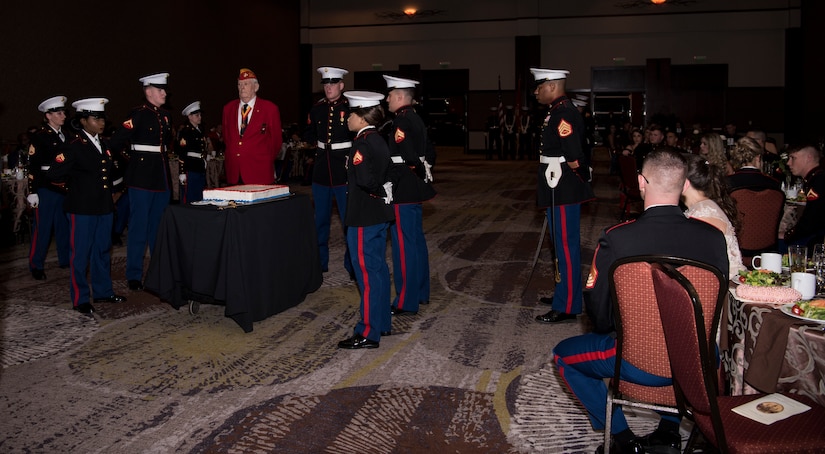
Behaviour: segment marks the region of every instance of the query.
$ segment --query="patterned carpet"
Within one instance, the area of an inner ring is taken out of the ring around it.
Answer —
[[[526,161],[484,161],[483,156],[442,149],[435,174],[438,197],[425,205],[425,225],[430,253],[433,291],[431,301],[416,315],[393,318],[393,336],[383,338],[378,350],[341,351],[336,342],[349,336],[358,316],[358,292],[343,270],[343,239],[333,225],[332,259],[322,287],[296,307],[255,324],[254,331],[246,334],[216,305],[202,304],[198,315],[175,309],[150,294],[125,289],[125,247],[114,248],[113,271],[115,291],[130,298],[125,304],[99,306],[94,319],[72,312],[68,300],[68,270],[58,269],[53,248],[47,262],[48,281],[32,281],[26,265],[27,244],[0,250],[3,281],[0,285],[0,409],[0,452],[182,452],[373,453],[556,453],[593,452],[603,435],[591,429],[583,411],[562,384],[550,360],[550,349],[560,340],[587,330],[586,319],[558,325],[540,325],[532,317],[548,309],[536,300],[552,291],[552,269],[546,240],[531,280],[530,267],[538,243],[543,214],[535,209],[535,163]],[[587,268],[599,231],[618,218],[618,201],[615,177],[607,177],[605,163],[599,161],[594,186],[599,199],[583,208],[583,255]],[[646,415],[630,417],[631,427],[645,434],[656,422]],[[293,191],[309,193],[309,188],[293,182]]]

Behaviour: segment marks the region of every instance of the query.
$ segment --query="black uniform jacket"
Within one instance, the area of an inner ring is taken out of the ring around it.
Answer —
[[[408,203],[419,203],[433,198],[436,193],[431,183],[424,183],[425,170],[421,157],[427,157],[429,163],[427,132],[424,124],[420,117],[411,106],[405,106],[398,109],[389,132],[388,140],[391,157],[404,161],[400,163],[392,162],[389,177],[393,184],[393,203],[399,204]]]
[[[549,164],[540,163],[538,168],[537,205],[541,208],[564,205],[579,204],[595,199],[591,186],[587,180],[588,176],[587,165],[582,146],[585,129],[583,118],[569,99],[564,95],[554,100],[550,105],[542,126],[541,141],[539,147],[541,156],[552,157],[564,157],[566,162],[561,164],[562,175],[557,187],[551,190],[544,175]],[[569,167],[570,162],[578,162],[581,167],[576,170]]]
[[[28,152],[29,158],[28,170],[29,194],[36,193],[39,188],[46,188],[62,194],[66,193],[65,180],[56,181],[52,181],[48,179],[46,174],[49,167],[59,153],[59,149],[65,144],[60,139],[58,133],[49,126],[44,124],[32,135]],[[67,129],[62,128],[66,143],[70,141],[74,138],[75,134]]]
[[[179,132],[176,142],[176,151],[178,155],[178,159],[182,162],[181,169],[182,172],[192,172],[205,173],[206,163],[205,165],[206,140],[203,132],[188,122]],[[190,153],[194,153],[199,156],[190,155]]]
[[[726,177],[728,184],[728,191],[731,192],[737,189],[744,188],[758,191],[765,189],[770,189],[781,190],[781,183],[772,177],[763,173],[758,169],[751,167],[743,167]]]
[[[342,96],[337,100],[331,103],[325,98],[317,102],[310,110],[307,120],[307,127],[304,132],[303,140],[311,146],[316,146],[319,141],[327,145],[352,141],[352,133],[348,130],[347,119],[349,112],[349,104],[347,99]],[[347,177],[346,160],[351,148],[340,148],[334,150],[330,148],[316,148],[313,170],[312,182],[318,184],[331,187],[347,184]]]
[[[66,179],[68,190],[64,203],[64,210],[68,213],[87,215],[102,215],[111,213],[115,210],[112,197],[114,160],[111,152],[106,142],[102,141],[102,152],[93,144],[85,132],[80,132],[75,138],[61,147],[60,152],[53,161],[47,174],[50,179]]]
[[[594,256],[586,287],[585,304],[588,315],[593,324],[593,330],[598,333],[606,334],[614,331],[613,307],[609,287],[609,269],[616,260],[636,255],[661,254],[691,259],[706,263],[717,268],[726,276],[729,270],[726,241],[723,234],[713,226],[700,220],[686,217],[679,207],[674,205],[651,206],[637,219],[608,228],[601,234]]]
[[[118,128],[113,135],[110,142],[111,149],[116,153],[123,153],[128,162],[126,170],[125,182],[127,186],[153,191],[165,191],[171,188],[169,173],[167,153],[172,142],[172,128],[169,112],[162,108],[157,107],[147,102],[135,108]],[[131,148],[136,145],[161,146],[161,152],[133,151]]]
[[[814,242],[822,242],[825,229],[825,169],[819,166],[817,166],[806,175],[803,181],[803,190],[806,196],[806,205],[796,225],[786,234],[785,238],[786,242],[790,242],[813,235],[814,237]]]
[[[355,140],[351,149],[347,167],[348,187],[347,206],[345,222],[346,226],[368,226],[393,221],[394,213],[390,205],[385,203],[383,199],[386,195],[383,185],[387,181],[387,174],[390,163],[389,153],[386,141],[373,127],[362,131]]]

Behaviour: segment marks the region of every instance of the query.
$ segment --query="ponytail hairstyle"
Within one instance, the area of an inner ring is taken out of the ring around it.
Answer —
[[[727,181],[725,177],[725,169],[711,163],[702,156],[693,154],[687,154],[686,157],[688,163],[687,178],[692,186],[717,204],[722,210],[734,228],[734,230],[738,230],[740,226],[736,204],[735,200],[729,195],[727,188]]]

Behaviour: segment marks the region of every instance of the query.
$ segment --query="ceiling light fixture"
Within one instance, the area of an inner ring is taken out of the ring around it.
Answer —
[[[627,0],[614,4],[615,7],[625,9],[644,8],[664,6],[670,7],[671,6],[687,6],[699,2],[699,0]]]
[[[436,15],[446,12],[443,10],[418,10],[414,8],[405,8],[402,12],[394,11],[387,11],[376,13],[376,16],[383,19],[388,19],[393,21],[397,21],[405,19],[415,19],[423,17],[427,17]]]

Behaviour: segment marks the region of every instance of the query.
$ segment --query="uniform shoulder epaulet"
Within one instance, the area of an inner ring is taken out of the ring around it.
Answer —
[[[325,104],[326,100],[326,98],[322,98],[318,100],[317,100],[313,106],[317,106]]]
[[[609,233],[621,227],[623,227],[631,224],[635,222],[637,220],[635,219],[631,219],[619,223],[607,228],[604,233]]]

